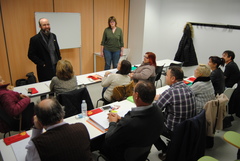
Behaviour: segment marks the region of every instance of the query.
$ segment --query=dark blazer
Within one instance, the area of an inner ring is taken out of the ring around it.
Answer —
[[[155,105],[153,105],[153,106],[145,110],[139,111],[130,111],[117,123],[115,123],[111,122],[109,126],[108,132],[106,133],[105,142],[104,152],[103,153],[107,154],[110,160],[115,160],[115,161],[119,160],[124,161],[124,154],[125,150],[131,147],[145,147],[150,146],[157,140],[163,129],[163,125],[164,119],[161,110]],[[110,135],[109,137],[109,133],[111,133]]]
[[[39,82],[50,80],[52,79],[52,77],[56,75],[55,71],[52,66],[49,50],[40,33],[36,34],[38,35],[33,36],[30,40],[29,48],[28,53],[28,58],[32,61],[37,65],[37,73]],[[55,51],[59,61],[61,58],[58,44],[57,39],[55,34],[53,34],[54,40]],[[45,65],[45,66],[42,65],[46,64]]]

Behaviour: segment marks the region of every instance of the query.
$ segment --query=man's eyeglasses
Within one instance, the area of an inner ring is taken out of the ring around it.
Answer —
[[[144,58],[149,59],[147,56],[144,56]]]

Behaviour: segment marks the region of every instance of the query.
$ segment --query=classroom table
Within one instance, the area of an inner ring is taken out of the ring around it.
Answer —
[[[17,161],[15,160],[23,161],[26,154],[26,150],[25,147],[30,137],[28,138],[23,140],[15,144],[9,145],[7,147],[1,138],[0,143],[0,151],[3,159],[7,161]],[[84,124],[87,128],[90,135],[91,140],[92,139],[102,134],[103,134],[103,132],[92,125],[88,122],[87,123],[88,118],[89,117],[85,118],[78,119],[74,116],[64,119],[64,121],[71,124],[74,123],[80,122]],[[118,102],[114,102],[108,105],[113,106],[118,106],[120,107],[120,111],[118,112],[123,112],[127,110],[132,110],[130,109],[136,107],[135,103],[131,102],[127,100],[125,100]],[[170,87],[167,85],[156,89],[156,93],[159,94],[160,94]],[[21,154],[17,153],[17,157],[16,158],[15,153],[13,149],[16,149],[15,145],[19,149],[20,149]],[[31,136],[32,131],[30,130],[26,132]]]
[[[25,85],[16,87],[14,87],[14,91],[24,94],[30,97],[30,98],[39,96],[44,95],[52,93],[51,92],[49,88],[51,81],[51,80],[47,81],[41,82]],[[78,87],[79,86],[83,86],[81,85],[87,86],[93,84],[99,83],[102,81],[95,81],[87,77],[91,75],[99,75],[103,77],[106,71],[98,71],[100,72],[96,72],[80,75],[76,76],[77,78]],[[182,63],[180,62],[168,59],[162,59],[164,60],[160,60],[156,61],[157,65],[160,66],[164,65],[165,69],[166,68],[172,63]],[[28,92],[28,88],[36,88],[38,91],[38,93],[34,94],[29,94]],[[117,69],[116,68],[114,69],[106,70],[112,73],[116,73]],[[100,85],[99,88],[102,88]]]
[[[30,137],[29,137],[25,139],[13,144],[6,146],[2,138],[0,141],[0,150],[3,160],[10,161],[16,161],[16,160],[20,161],[24,161],[25,156],[27,151],[26,151],[25,147],[27,144],[30,138]],[[80,122],[84,124],[86,126],[90,136],[90,139],[92,139],[98,136],[103,134],[104,133],[89,123],[87,122],[88,118],[89,117],[85,118],[78,119],[74,116],[64,119],[64,121],[70,124]],[[123,100],[125,101],[115,102],[108,105],[113,106],[119,106],[121,110],[120,109],[120,113],[122,111],[131,110],[132,107],[136,107],[137,106],[133,103],[127,100]],[[32,132],[31,130],[27,131],[27,133],[31,136]]]

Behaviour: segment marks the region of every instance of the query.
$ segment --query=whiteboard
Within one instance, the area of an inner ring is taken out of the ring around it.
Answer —
[[[79,48],[81,47],[81,18],[80,13],[76,13],[56,12],[35,12],[35,16],[36,32],[37,33],[40,31],[39,24],[38,22],[40,18],[47,18],[49,21],[52,33],[56,34],[58,43],[60,49]]]

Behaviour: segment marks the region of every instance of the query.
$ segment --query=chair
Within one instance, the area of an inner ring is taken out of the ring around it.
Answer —
[[[170,66],[177,66],[182,67],[183,63],[182,62],[180,63],[170,63],[169,67]]]
[[[0,107],[0,111],[1,127],[2,127],[0,130],[1,133],[4,133],[4,137],[5,139],[7,132],[10,137],[10,134],[11,136],[10,131],[20,131],[18,132],[29,130],[33,125],[33,121],[32,121],[34,114],[34,103],[30,103],[22,112],[19,116],[15,117],[11,116],[1,108],[1,104]]]
[[[85,100],[87,104],[87,110],[90,110],[94,108],[93,105],[91,98],[88,91],[86,87],[78,89],[68,92],[66,92],[58,94],[57,99],[61,105],[62,105],[66,108],[64,108],[65,112],[65,118],[81,113],[81,106],[82,100]]]
[[[239,159],[240,158],[239,153],[240,155],[240,134],[236,132],[232,131],[227,131],[224,135],[223,137],[225,141],[234,146],[237,148],[238,148],[237,158]]]
[[[124,157],[125,161],[147,161],[145,160],[149,161],[149,159],[147,158],[150,152],[152,145],[151,146],[143,147],[130,147],[126,149],[124,153]],[[106,161],[110,161],[104,154],[100,153],[101,154],[97,157],[97,161],[99,161],[99,158],[103,158]]]
[[[196,116],[192,118],[186,120],[177,125],[174,129],[172,137],[168,147],[166,158],[167,161],[192,161],[196,160],[204,155],[205,149],[206,128],[206,125],[205,110],[202,110],[202,112]]]
[[[239,133],[232,131],[228,131],[223,135],[225,136],[223,136],[225,141],[234,146],[238,148],[239,150],[240,148],[240,133]]]
[[[97,109],[99,101],[102,101],[103,103],[103,105],[106,105],[112,102],[109,102],[103,98],[101,98],[97,100],[96,107]]]
[[[218,160],[210,156],[204,156],[200,158],[196,161],[218,161]]]
[[[232,111],[229,106],[229,103],[233,93],[237,87],[237,83],[231,88],[226,88],[224,92],[223,93],[228,97],[229,101],[227,103],[226,108],[228,113],[231,114],[230,116],[226,116],[224,122],[224,128],[227,128],[231,126],[231,121],[235,120],[234,119],[233,115],[232,117],[232,113],[231,111]]]
[[[149,159],[147,159],[148,156],[150,152],[152,146],[148,146],[146,147],[131,147],[125,150],[124,157],[126,161],[144,161],[148,160],[149,161]]]
[[[183,63],[182,62],[180,63],[170,63],[169,67],[172,66],[177,66],[182,67]],[[166,76],[166,73],[168,68],[166,68],[166,70],[162,72],[162,75]]]
[[[162,82],[161,77],[164,66],[165,65],[161,66],[157,66],[155,72],[156,72],[155,85],[157,88],[157,84],[160,79],[161,85],[162,88]]]
[[[226,105],[228,101],[228,99],[226,95],[222,93],[221,95],[217,95],[216,98],[216,99],[209,101],[204,105],[203,109],[207,110],[206,111],[206,131],[207,135],[206,140],[206,148],[212,148],[214,144],[214,137],[216,130],[222,130],[223,128],[223,122],[224,118],[226,115]]]
[[[237,87],[237,83],[231,88],[226,88],[224,92],[223,93],[228,97],[229,101],[234,91]],[[228,103],[227,105],[227,110],[228,108]]]

